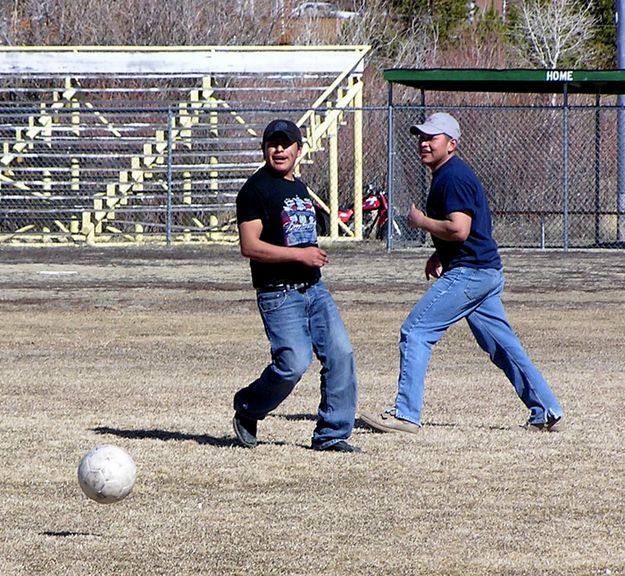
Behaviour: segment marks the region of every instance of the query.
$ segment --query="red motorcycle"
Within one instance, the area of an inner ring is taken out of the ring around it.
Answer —
[[[362,236],[366,239],[372,238],[386,240],[388,236],[389,212],[388,197],[386,191],[381,187],[369,184],[363,194],[362,209],[362,215],[363,223]],[[396,207],[393,211],[393,238],[405,237],[409,230],[406,217],[399,214]],[[326,236],[330,234],[330,218],[328,213],[320,207],[316,205],[317,219],[317,236]],[[355,213],[353,205],[340,208],[338,212],[338,219],[353,232]]]

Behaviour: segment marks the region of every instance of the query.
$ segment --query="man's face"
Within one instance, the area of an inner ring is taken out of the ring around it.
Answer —
[[[278,133],[270,138],[265,144],[264,151],[265,161],[270,168],[277,173],[286,178],[293,179],[293,173],[296,160],[301,155],[301,150],[296,142],[292,142],[285,136]]]
[[[455,151],[457,146],[457,141],[444,134],[431,135],[419,134],[419,151],[422,162],[434,171],[447,161]]]

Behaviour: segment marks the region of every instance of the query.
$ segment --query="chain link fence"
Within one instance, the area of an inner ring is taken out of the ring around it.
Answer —
[[[493,216],[494,236],[501,247],[554,248],[558,249],[622,247],[622,215],[618,209],[617,165],[617,107],[529,107],[480,107],[444,108],[458,119],[462,132],[458,152],[474,169],[482,181],[488,197]],[[392,122],[393,149],[391,166],[393,203],[401,217],[413,201],[423,207],[429,186],[429,172],[420,163],[416,138],[409,133],[409,126],[424,119],[433,109],[394,107]],[[409,234],[395,238],[396,242],[428,242],[427,238]]]
[[[295,119],[303,116],[307,108],[211,109],[128,102],[123,106],[96,105],[73,107],[71,101],[57,107],[28,102],[4,102],[0,107],[0,242],[81,242],[90,240],[123,242],[236,241],[235,196],[245,180],[262,162],[259,138],[266,123],[279,116]],[[500,246],[555,249],[621,247],[623,214],[618,211],[617,152],[617,107],[484,107],[445,107],[458,118],[463,132],[459,152],[483,180],[493,214],[494,234]],[[354,127],[355,109],[345,109],[337,135],[339,154],[339,204],[345,210],[359,197],[354,189],[354,170],[362,169],[364,196],[375,188],[390,200],[393,226],[390,235],[364,235],[388,240],[388,246],[430,245],[429,237],[406,227],[405,215],[411,202],[423,207],[429,184],[429,173],[420,163],[416,139],[409,132],[409,126],[424,119],[430,109],[394,106],[390,115],[387,107],[361,108],[363,127],[362,167],[353,164],[358,140]],[[331,168],[323,147],[300,166],[301,176],[321,199],[328,200]]]
[[[219,147],[212,146],[211,122],[200,125],[193,116],[183,118],[171,108],[63,108],[46,110],[20,105],[0,108],[3,151],[0,175],[0,237],[6,241],[82,241],[97,237],[101,241],[140,241],[148,236],[163,239],[176,235],[209,234],[219,229],[218,215],[225,217],[231,212],[238,184],[243,181],[242,172],[259,161],[258,150],[246,154],[240,141],[229,153],[228,162],[221,162]],[[227,170],[229,162],[233,170],[227,180],[216,186],[220,171]],[[221,126],[223,139],[228,140],[228,127]]]
[[[272,108],[184,106],[145,102],[111,106],[66,102],[54,107],[25,103],[5,103],[0,106],[0,137],[2,144],[0,159],[0,242],[37,243],[64,242],[234,242],[238,240],[235,203],[237,193],[245,181],[263,162],[260,142],[265,125],[277,116],[296,120],[304,116],[309,108]],[[367,150],[362,163],[364,185],[384,190],[387,170],[386,125],[387,111],[383,109],[362,111],[367,139],[377,143],[375,149]],[[338,150],[338,175],[339,205],[344,208],[354,204],[355,154],[360,142],[354,129],[356,110],[345,110],[336,134]],[[299,166],[300,176],[324,202],[329,203],[331,161],[327,137]],[[321,108],[320,115],[334,111]]]

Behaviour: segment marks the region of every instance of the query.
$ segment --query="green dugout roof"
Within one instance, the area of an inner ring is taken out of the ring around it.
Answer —
[[[617,94],[625,94],[625,70],[551,70],[509,69],[505,70],[483,69],[412,69],[399,68],[384,70],[384,79],[390,83],[399,84],[423,90],[433,91],[531,93],[540,93]]]

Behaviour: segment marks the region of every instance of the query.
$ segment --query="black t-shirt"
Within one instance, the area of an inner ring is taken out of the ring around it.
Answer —
[[[316,220],[314,205],[303,182],[297,178],[293,181],[285,179],[264,166],[247,180],[237,195],[237,224],[261,219],[263,227],[260,239],[276,246],[302,247],[317,245]],[[292,262],[286,263],[264,263],[250,260],[253,286],[260,287],[270,284],[288,283],[315,282],[321,277],[320,268],[307,266]]]

